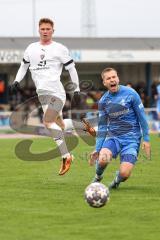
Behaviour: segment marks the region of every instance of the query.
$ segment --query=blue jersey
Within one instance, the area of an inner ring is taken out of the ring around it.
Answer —
[[[140,98],[137,92],[132,88],[120,85],[118,92],[114,93],[107,91],[101,98],[98,105],[99,110],[98,131],[96,141],[96,151],[99,152],[103,144],[106,139],[114,138],[120,142],[140,142],[142,134],[144,141],[149,141],[149,129],[144,110],[144,107]]]

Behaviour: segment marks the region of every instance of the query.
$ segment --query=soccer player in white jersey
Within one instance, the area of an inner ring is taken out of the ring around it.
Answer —
[[[39,29],[40,41],[32,43],[27,47],[24,53],[24,57],[16,76],[16,77],[11,87],[11,91],[16,92],[20,87],[20,81],[23,79],[29,67],[29,69],[36,88],[36,90],[44,112],[43,122],[46,127],[51,133],[51,135],[57,144],[59,148],[60,152],[62,156],[62,162],[60,170],[58,175],[63,175],[69,170],[73,157],[69,152],[67,148],[62,130],[66,130],[74,128],[84,129],[90,133],[91,135],[95,135],[95,131],[86,123],[76,122],[69,119],[63,120],[62,115],[62,110],[65,103],[66,98],[66,94],[63,86],[60,80],[61,75],[63,66],[69,71],[70,77],[75,87],[74,92],[74,99],[78,101],[80,96],[79,93],[79,81],[78,76],[73,59],[71,57],[67,48],[63,45],[57,42],[53,41],[52,37],[54,30],[54,24],[52,20],[47,18],[42,18],[39,22]]]

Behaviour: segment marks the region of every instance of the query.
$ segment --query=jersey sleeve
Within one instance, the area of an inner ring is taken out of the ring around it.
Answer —
[[[62,45],[61,48],[60,55],[60,59],[64,66],[66,70],[68,70],[73,67],[75,66],[74,62],[72,58],[69,53],[69,51],[66,47]]]
[[[69,53],[69,51],[66,47],[62,45],[61,48],[61,53],[60,55],[61,61],[63,64],[65,68],[65,69],[69,71],[69,73],[71,80],[74,85],[74,91],[80,91],[79,84],[79,79],[76,68],[75,69],[75,64]]]
[[[106,114],[104,110],[103,103],[101,100],[98,105],[99,116],[98,117],[98,130],[96,140],[96,151],[99,152],[101,150],[103,143],[105,140],[107,132],[107,118]]]
[[[29,48],[28,46],[24,53],[23,60],[24,64],[29,64],[30,62],[28,51],[28,47]]]
[[[79,83],[79,79],[76,68],[74,66],[68,70],[70,75],[70,77],[74,87],[74,91],[80,91]]]
[[[24,77],[27,71],[30,64],[29,59],[28,52],[28,48],[27,48],[24,53],[24,56],[22,62],[21,60],[21,64],[16,75],[15,81],[20,82]]]
[[[140,98],[140,97],[137,92],[134,92],[133,98],[132,100],[133,108],[138,118],[138,120],[140,124],[142,132],[143,138],[143,140],[149,142],[149,127],[147,122],[146,115],[145,113],[143,104]]]
[[[20,82],[24,77],[28,69],[29,65],[24,63],[23,61],[22,61],[20,66],[16,75],[16,77],[14,81]]]

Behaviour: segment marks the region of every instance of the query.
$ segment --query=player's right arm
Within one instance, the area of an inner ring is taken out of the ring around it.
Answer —
[[[22,61],[20,66],[16,75],[16,77],[14,81],[15,82],[20,82],[24,77],[28,69],[29,65],[30,64],[23,59],[23,61]]]
[[[26,49],[24,54],[24,58],[23,59],[16,75],[16,77],[12,85],[11,86],[11,91],[14,92],[15,92],[20,89],[20,84],[19,86],[20,80],[21,82],[24,77],[29,67],[30,63],[27,51],[27,49]]]
[[[28,55],[29,50],[28,52],[29,47],[28,46],[24,53],[23,60],[22,59],[21,64],[18,71],[15,79],[14,82],[18,82],[19,83],[24,77],[29,67],[30,63],[29,54]]]

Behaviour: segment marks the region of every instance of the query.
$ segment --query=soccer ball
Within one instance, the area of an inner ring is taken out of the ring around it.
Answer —
[[[97,183],[92,183],[86,187],[85,192],[85,199],[86,201],[91,207],[98,208],[102,207],[108,202],[109,198],[109,190],[104,184],[100,183],[95,182]]]

